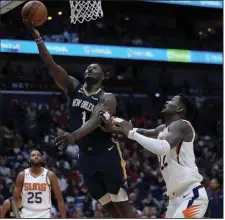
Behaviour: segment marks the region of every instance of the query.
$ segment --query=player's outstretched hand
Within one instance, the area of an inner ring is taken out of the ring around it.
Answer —
[[[35,39],[39,39],[40,38],[40,34],[38,30],[37,29],[33,27],[32,23],[25,19],[23,19],[23,21],[26,26],[34,38]]]
[[[133,127],[131,121],[129,122],[125,120],[120,121],[122,122],[117,122],[117,124],[122,130],[125,135],[128,136],[128,135],[131,130],[133,130]]]
[[[56,137],[55,141],[55,145],[57,146],[59,150],[62,150],[70,144],[74,144],[74,139],[71,133],[64,133],[63,135]]]

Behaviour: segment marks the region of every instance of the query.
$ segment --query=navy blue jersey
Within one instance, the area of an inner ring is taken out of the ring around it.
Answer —
[[[84,181],[94,199],[98,200],[108,193],[115,194],[119,192],[120,188],[127,190],[127,181],[126,183],[127,176],[125,167],[126,163],[123,159],[119,144],[116,140],[113,139],[112,134],[102,131],[101,128],[97,128],[85,137],[80,140],[75,142],[79,145],[79,165],[84,177]],[[72,132],[80,128],[83,124],[89,120],[95,107],[98,103],[102,96],[105,92],[100,89],[94,93],[88,95],[84,90],[82,85],[80,85],[72,93],[69,98],[69,104],[68,108],[69,114],[69,121]]]
[[[79,85],[73,92],[69,98],[69,107],[68,105],[69,121],[71,131],[74,131],[80,128],[83,124],[89,120],[95,107],[98,103],[101,97],[105,92],[101,89],[100,89],[94,93],[90,94],[86,94],[83,88],[83,85]],[[101,128],[99,127],[86,136],[80,140],[75,142],[80,146],[80,154],[87,154],[98,155],[107,151],[109,147],[110,149],[113,145],[112,135],[101,130]]]

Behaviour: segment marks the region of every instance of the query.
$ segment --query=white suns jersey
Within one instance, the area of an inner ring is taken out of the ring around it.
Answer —
[[[43,172],[37,177],[32,176],[29,168],[24,171],[25,172],[24,181],[22,192],[22,207],[26,209],[36,211],[40,211],[50,209],[52,205],[51,202],[51,194],[50,181],[47,175],[48,171],[47,169],[43,168]]]
[[[160,168],[163,177],[166,183],[167,189],[167,195],[178,192],[184,188],[189,186],[193,183],[198,182],[202,182],[203,178],[199,173],[198,169],[195,163],[194,146],[195,132],[193,127],[189,121],[182,120],[189,124],[193,132],[193,138],[191,142],[187,142],[183,141],[178,145],[174,148],[171,149],[167,155],[159,156]],[[159,133],[158,138],[159,139],[163,140],[165,136],[168,132],[169,126]]]

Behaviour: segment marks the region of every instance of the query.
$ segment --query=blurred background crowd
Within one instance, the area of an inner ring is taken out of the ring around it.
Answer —
[[[99,203],[92,199],[83,181],[83,177],[79,170],[78,156],[79,146],[70,144],[65,151],[58,151],[54,145],[54,138],[63,131],[68,130],[67,105],[65,96],[57,89],[50,74],[36,55],[4,54],[0,61],[0,124],[6,126],[9,130],[9,136],[0,139],[0,204],[6,199],[12,195],[12,190],[17,174],[28,166],[29,153],[31,149],[37,149],[42,152],[46,168],[56,172],[67,208],[68,218],[86,218],[90,217],[101,218],[108,217]],[[110,75],[103,85],[105,90],[115,93],[117,100],[117,115],[126,119],[131,119],[135,127],[153,128],[162,123],[160,111],[166,100],[172,96],[182,92],[192,97],[196,102],[199,113],[194,123],[197,135],[195,145],[196,162],[204,178],[203,183],[207,190],[209,198],[209,208],[205,217],[216,218],[223,218],[223,126],[222,115],[223,79],[222,66],[178,63],[148,62],[137,61],[133,62],[117,60],[94,60],[103,63]],[[55,7],[52,2],[46,3],[49,11],[49,20],[39,29],[45,41],[120,45],[207,50],[222,51],[222,10],[140,2],[118,3],[105,1],[103,5],[105,17],[96,21],[74,26],[69,23],[69,16],[68,3],[58,1]],[[127,164],[130,203],[137,210],[141,218],[164,218],[168,199],[164,182],[159,169],[157,157],[144,149],[136,143],[122,136],[118,136],[120,143],[123,157]],[[12,18],[17,17],[22,7],[19,7],[2,17],[0,37],[7,39],[31,39],[21,20]],[[87,58],[55,57],[56,61],[66,69],[69,74],[77,78],[82,82],[84,69],[92,61]],[[52,218],[59,217],[56,201],[53,196]]]
[[[217,12],[221,9],[216,9],[189,7],[185,7],[177,5],[173,5],[135,1],[131,2],[123,1],[119,1],[115,4],[112,0],[103,2],[104,17],[95,21],[85,22],[87,23],[73,25],[68,18],[70,17],[69,1],[58,1],[56,5],[54,1],[48,3],[49,20],[40,29],[44,39],[47,41],[100,44],[112,45],[154,47],[160,48],[167,47],[173,48],[206,50],[221,51],[223,27],[222,14]],[[1,24],[1,38],[14,39],[31,39],[21,19],[12,19],[20,14],[20,6],[11,12],[4,15]]]

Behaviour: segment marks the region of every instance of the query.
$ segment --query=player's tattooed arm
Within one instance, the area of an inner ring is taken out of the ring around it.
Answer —
[[[66,211],[64,201],[61,190],[60,189],[59,183],[57,178],[55,174],[55,173],[51,172],[53,171],[48,171],[48,174],[47,174],[50,181],[51,187],[54,193],[58,203],[58,210],[59,208],[61,218],[66,218]]]
[[[26,20],[23,21],[34,38],[35,42],[36,41],[39,52],[40,55],[42,60],[48,69],[48,70],[53,76],[54,80],[58,87],[62,89],[68,96],[74,88],[75,88],[80,84],[78,80],[74,78],[69,76],[65,70],[60,66],[56,64],[52,56],[49,52],[47,48],[41,38],[39,31],[35,28],[33,27],[31,23],[30,23]]]
[[[87,121],[82,127],[75,131],[71,133],[65,133],[64,135],[60,136],[55,139],[56,146],[60,149],[62,149],[69,144],[72,144],[77,140],[81,139],[97,128],[99,126],[102,124],[102,120],[99,116],[99,112],[103,110],[107,111],[111,115],[115,114],[116,110],[116,100],[114,95],[110,93],[105,93],[101,98],[95,108],[91,116],[90,120]]]
[[[168,132],[165,137],[164,137],[166,141],[170,144],[171,149],[175,147],[181,143],[183,141],[187,142],[191,142],[193,138],[193,133],[192,129],[188,123],[182,120],[177,120],[179,121],[172,122],[169,127]]]
[[[12,209],[16,217],[16,218],[20,218],[19,210],[18,207],[20,207],[22,198],[21,197],[22,190],[23,186],[24,178],[24,172],[20,172],[17,177],[15,186],[13,192],[12,205]]]

